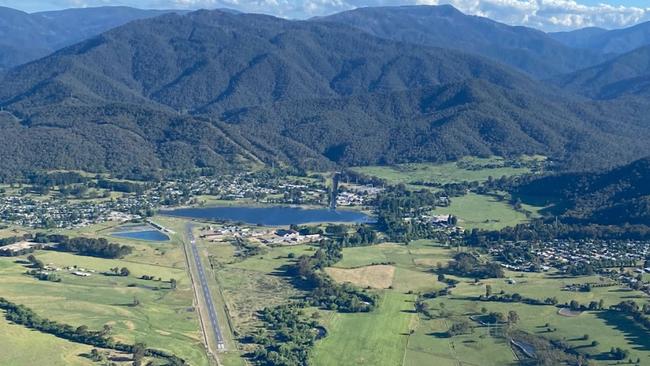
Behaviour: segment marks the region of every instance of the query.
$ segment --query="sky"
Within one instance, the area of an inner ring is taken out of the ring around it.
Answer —
[[[124,5],[142,8],[168,9],[231,8],[246,12],[264,13],[286,18],[301,19],[367,6],[396,5],[428,5],[451,4],[467,14],[483,16],[512,25],[521,25],[533,27],[548,31],[568,30],[594,26],[611,29],[626,27],[645,21],[650,21],[650,0],[0,0],[0,5],[14,8],[29,12],[79,7],[114,5]]]

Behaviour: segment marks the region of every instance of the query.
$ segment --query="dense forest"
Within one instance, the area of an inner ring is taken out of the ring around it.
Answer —
[[[554,216],[558,216],[562,223],[613,225],[629,224],[636,225],[650,225],[650,158],[645,158],[632,163],[609,171],[597,173],[568,173],[554,175],[533,180],[517,188],[516,192],[522,199],[534,202],[554,205],[549,210]]]
[[[94,172],[109,172],[126,177],[148,177],[167,171],[246,169],[261,164],[296,166],[305,169],[328,169],[337,166],[452,160],[465,156],[514,155],[543,153],[567,168],[608,167],[650,155],[650,128],[645,122],[650,106],[638,100],[591,101],[567,93],[483,57],[460,51],[389,40],[334,21],[290,21],[268,16],[214,11],[200,11],[184,15],[172,14],[133,22],[6,72],[0,81],[0,179],[9,180],[47,169],[76,169]],[[540,35],[498,28],[520,42]],[[550,39],[544,40],[552,49],[565,49]],[[468,20],[464,27],[480,29],[480,24]]]

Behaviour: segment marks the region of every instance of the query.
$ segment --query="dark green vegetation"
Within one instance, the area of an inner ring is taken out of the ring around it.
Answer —
[[[641,98],[647,98],[650,94],[650,69],[649,65],[650,55],[650,46],[645,46],[634,50],[598,65],[554,78],[553,82],[561,87],[592,98],[603,99],[612,99],[624,96],[635,96]]]
[[[554,214],[560,215],[563,223],[592,223],[604,225],[639,224],[650,225],[650,158],[645,158],[634,162],[628,165],[600,173],[578,173],[554,175],[535,180],[518,188],[517,193],[522,195],[524,199],[535,201],[545,200],[547,204],[557,203],[556,207],[551,208]]]
[[[143,10],[125,7],[109,7],[74,9],[34,13],[30,14],[20,11],[0,6],[0,32],[3,36],[0,42],[0,71],[43,57],[61,48],[84,40],[107,30],[134,20],[152,17],[165,13],[165,11],[153,10]]]
[[[281,163],[304,168],[451,160],[466,156],[544,154],[568,167],[603,166],[626,162],[650,154],[650,146],[642,142],[650,136],[650,128],[644,121],[650,106],[619,101],[593,102],[574,97],[479,56],[382,39],[336,22],[290,21],[259,15],[235,14],[218,11],[200,11],[183,16],[171,14],[127,24],[32,63],[8,71],[0,83],[0,143],[0,170],[4,179],[14,178],[27,171],[57,168],[116,173],[126,176],[145,178],[160,169],[178,172],[205,166],[219,170]]]
[[[253,336],[251,341],[264,346],[256,348],[252,358],[261,364],[270,366],[277,365],[292,366],[307,365],[311,349],[318,337],[318,322],[314,320],[306,321],[304,311],[298,307],[289,305],[285,305],[262,310],[259,316],[265,325],[265,330]]]
[[[455,49],[484,56],[526,72],[533,76],[543,78],[584,68],[605,59],[605,55],[596,49],[591,50],[566,46],[545,33],[531,28],[509,26],[487,18],[465,15],[449,4],[439,6],[413,6],[361,8],[324,17],[318,20],[350,25],[382,38],[423,45]]]

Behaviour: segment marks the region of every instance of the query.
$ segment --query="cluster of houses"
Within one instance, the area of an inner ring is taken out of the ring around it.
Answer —
[[[15,243],[2,246],[0,246],[0,256],[18,256],[26,254],[31,253],[38,249],[42,249],[57,244],[52,244],[36,243],[28,241],[23,240]]]
[[[501,260],[506,268],[517,271],[532,271],[547,270],[553,267],[564,272],[571,266],[582,265],[591,265],[598,268],[643,266],[645,260],[650,254],[650,242],[642,241],[589,240],[575,241],[558,239],[549,241],[530,242],[526,241],[513,242],[511,241],[492,246],[489,250],[491,255]],[[639,271],[644,272],[643,268],[638,268]]]
[[[154,203],[145,198],[126,197],[119,199],[96,202],[90,201],[67,200],[56,198],[50,198],[46,200],[38,200],[28,197],[0,197],[0,221],[31,228],[74,228],[107,221],[125,221],[142,218],[141,214],[136,213],[153,207]]]
[[[291,245],[318,242],[324,238],[319,234],[312,234],[302,235],[299,231],[288,229],[271,230],[263,229],[254,229],[247,227],[232,225],[218,227],[208,226],[201,230],[200,237],[205,240],[214,243],[218,243],[229,242],[238,238],[249,240],[251,242],[259,244],[271,246],[282,245]]]
[[[336,197],[336,206],[360,206],[369,205],[372,200],[385,189],[368,185],[345,185],[340,187]]]
[[[147,185],[145,191],[138,194],[124,193],[120,196],[102,200],[69,199],[55,195],[39,196],[35,194],[31,195],[0,195],[0,221],[25,227],[38,228],[76,228],[108,221],[127,221],[142,218],[157,208],[197,204],[200,196],[210,195],[218,199],[231,200],[254,199],[260,202],[277,203],[296,203],[327,204],[326,189],[322,183],[302,184],[284,181],[280,178],[261,179],[251,175],[243,174],[215,178],[203,177],[195,179],[165,181]]]

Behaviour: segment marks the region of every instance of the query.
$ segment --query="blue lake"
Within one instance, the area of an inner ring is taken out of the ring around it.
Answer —
[[[147,230],[145,231],[134,231],[116,232],[111,234],[111,236],[130,239],[149,241],[170,241],[169,237],[163,233],[157,230]]]
[[[294,207],[275,206],[271,207],[220,206],[218,207],[192,208],[185,208],[163,211],[160,213],[164,215],[196,219],[219,220],[223,220],[271,226],[325,222],[358,223],[362,223],[373,222],[373,219],[367,215],[360,212],[347,210],[313,209],[305,209]]]

